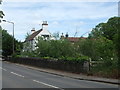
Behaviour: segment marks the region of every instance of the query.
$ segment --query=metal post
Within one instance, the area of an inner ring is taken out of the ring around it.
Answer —
[[[14,55],[14,51],[15,47],[14,49],[15,46],[14,37],[14,22],[9,22],[11,21],[2,20],[5,22],[7,22],[13,24],[13,53]]]
[[[13,55],[14,53],[14,46],[15,48],[14,44],[15,46],[14,41],[14,23],[12,23],[13,25]]]

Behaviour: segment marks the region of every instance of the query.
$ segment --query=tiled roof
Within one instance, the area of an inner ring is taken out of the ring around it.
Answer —
[[[87,39],[84,37],[68,37],[67,39],[71,42],[77,42],[81,39]]]
[[[34,39],[34,37],[35,37],[43,30],[41,29],[37,31],[36,31],[28,37],[25,41],[29,41]]]

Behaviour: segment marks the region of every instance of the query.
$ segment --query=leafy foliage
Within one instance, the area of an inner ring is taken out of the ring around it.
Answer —
[[[1,19],[4,18],[2,17],[6,15],[2,12],[4,11],[0,11],[0,21],[1,23]],[[3,1],[0,1],[0,5],[1,3]]]
[[[10,55],[12,55],[13,51],[13,38],[9,33],[8,34],[6,30],[0,30],[2,33],[2,52],[3,50],[2,55],[6,57]],[[14,47],[15,52],[19,54],[22,48],[22,43],[14,39],[15,43],[14,41],[15,45],[15,49]]]
[[[114,17],[110,18],[107,22],[108,23],[101,23],[99,24],[94,28],[93,29],[89,36],[89,38],[97,38],[101,36],[106,37],[108,39],[113,41],[115,36],[116,35],[118,31],[120,26],[119,27],[120,23],[120,17]]]
[[[101,75],[102,74],[106,76],[109,76],[107,75],[112,76],[119,77],[120,74],[118,72],[120,69],[119,65],[120,66],[119,58],[120,60],[120,47],[119,49],[120,45],[119,41],[120,39],[120,17],[114,17],[110,18],[107,22],[108,23],[101,23],[99,24],[94,28],[93,29],[89,36],[90,39],[97,39],[94,41],[95,45],[94,43],[95,47],[95,51],[97,54],[98,58],[102,61],[104,62],[100,65],[96,65],[98,66],[94,67],[94,70],[92,71],[95,71]]]
[[[81,53],[83,55],[88,56],[93,60],[97,60],[98,58],[98,52],[96,52],[95,45],[95,40],[93,39],[87,39],[85,40],[81,40],[78,42],[79,48],[78,47],[79,53]]]
[[[65,39],[66,40],[49,40],[51,41],[44,40],[40,37],[38,37],[36,45],[36,48],[37,46],[36,50],[32,51],[33,52],[25,51],[21,54],[23,55],[23,53],[25,57],[25,55],[30,57],[33,56],[31,57],[37,56],[35,57],[49,58],[49,59],[54,58],[62,60],[87,60],[90,58],[87,56],[83,55],[82,56],[78,50],[78,45],[77,43],[75,44],[72,43]],[[27,46],[29,46],[28,44]],[[31,54],[32,52],[32,56]]]
[[[6,56],[11,55],[13,51],[12,52],[13,47],[12,46],[13,44],[12,43],[13,39],[11,35],[8,34],[6,30],[2,30],[2,46],[3,54],[2,52],[3,56]]]
[[[52,59],[50,58],[57,60],[66,60],[74,62],[74,61],[76,62],[88,60],[97,61],[98,63],[94,66],[91,69],[92,74],[103,76],[118,78],[119,77],[119,73],[118,72],[120,68],[120,60],[119,62],[120,56],[120,46],[119,42],[120,38],[120,17],[112,17],[106,22],[108,23],[101,23],[99,24],[92,30],[87,39],[80,39],[79,42],[73,43],[72,43],[66,39],[58,40],[45,41],[39,37],[37,40],[36,46],[36,50],[32,52],[26,53],[26,55],[30,56],[41,57],[45,59]]]
[[[36,50],[40,57],[41,55],[42,57],[46,56],[44,57],[48,56],[56,58],[58,58],[62,56],[64,57],[71,56],[75,56],[75,52],[74,47],[69,41],[65,40],[55,40],[47,41],[40,39],[39,38],[37,45],[38,49],[37,47],[37,50]]]

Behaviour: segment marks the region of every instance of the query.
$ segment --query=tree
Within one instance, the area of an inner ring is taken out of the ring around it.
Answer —
[[[0,11],[0,18],[3,18],[4,14],[3,11]]]
[[[43,40],[43,38],[39,37],[38,36],[37,42],[38,42],[36,46],[38,47],[36,51],[37,51],[38,55],[39,56],[44,57],[48,56],[50,47],[49,41]]]
[[[74,50],[74,46],[72,46],[72,44],[67,40],[54,40],[50,41],[50,48],[49,53],[50,51],[50,56],[55,57],[53,58],[58,58],[63,56],[64,57],[70,57],[75,56]]]
[[[38,55],[39,56],[44,57],[48,57],[46,56],[55,58],[66,57],[72,57],[76,56],[75,47],[71,44],[73,43],[71,43],[67,40],[52,40],[46,41],[48,40],[43,40],[43,39],[39,37],[37,40],[37,46],[36,44],[37,48],[36,51]]]
[[[119,28],[118,28],[120,24],[120,17],[112,17],[114,18],[110,18],[104,27],[103,33],[104,32],[103,36],[107,38],[108,39],[113,41],[115,36],[118,32]]]
[[[2,27],[0,25],[0,56],[2,53]],[[2,19],[4,15],[3,11],[0,11],[0,22],[1,24],[1,19]],[[3,0],[0,0],[0,5],[2,1]]]
[[[110,18],[107,22],[108,23],[102,23],[98,24],[95,28],[94,27],[92,31],[89,35],[89,38],[97,38],[101,36],[105,37],[110,40],[114,41],[114,38],[117,33],[119,29],[118,28],[120,24],[120,17],[114,17]]]
[[[101,36],[103,36],[104,32],[103,29],[104,31],[104,27],[106,23],[101,23],[97,25],[96,26],[96,27],[92,29],[91,33],[89,34],[89,38],[97,38]]]
[[[2,0],[0,0],[0,5],[2,2]]]
[[[23,42],[19,41],[15,39],[15,52],[16,54],[20,54],[22,49],[23,49]]]
[[[53,33],[53,38],[54,36],[57,41],[59,38],[59,32],[55,32],[57,33]]]
[[[0,55],[2,55],[2,28],[0,26]]]
[[[30,35],[30,33],[28,31],[25,37],[26,40]]]
[[[117,54],[118,58],[120,55],[120,47],[119,49],[120,45],[119,41],[120,39],[120,17],[114,17],[110,18],[107,22],[108,23],[102,23],[98,24],[95,28],[94,27],[92,31],[89,35],[89,38],[100,39],[98,38],[105,37],[106,39],[107,41],[107,39],[112,41],[113,43],[112,47],[116,50],[114,53]],[[108,42],[103,42],[106,43]]]
[[[95,41],[95,48],[97,53],[98,51],[98,54],[99,58],[105,61],[109,61],[117,59],[116,58],[115,49],[113,41],[108,39],[104,37],[102,37],[98,39]]]
[[[13,51],[13,46],[12,48],[13,42],[12,43],[13,39],[13,38],[10,34],[9,36],[9,32],[8,34],[6,30],[2,30],[2,52],[3,50],[2,55],[6,57],[12,54],[13,53],[12,49]]]
[[[0,21],[1,23],[1,19],[4,17],[2,16],[5,16],[3,12],[4,11],[0,11]],[[3,1],[0,1],[0,5],[1,3]]]
[[[8,33],[7,30],[0,30],[2,33],[2,52],[3,50],[2,55],[6,57],[13,54],[13,36]],[[15,43],[14,41],[15,46],[14,51],[15,49],[15,53],[20,53],[20,52],[22,48],[22,43],[17,40],[14,38]]]
[[[99,72],[103,71],[105,72],[101,74],[108,73],[110,76],[110,72],[111,72],[113,76],[114,73],[117,77],[118,73],[118,72],[120,68],[120,42],[119,44],[120,38],[120,17],[113,17],[111,18],[106,22],[108,23],[102,23],[98,24],[95,28],[94,27],[92,31],[89,35],[90,40],[91,39],[95,39],[94,46],[95,44],[95,48],[94,48],[95,50],[98,54],[99,58],[101,58],[101,59],[104,63],[98,65],[98,69],[100,69],[96,71]],[[96,66],[95,68],[97,69]],[[120,73],[119,74],[120,76]]]
[[[78,42],[79,48],[78,47],[79,53],[81,53],[83,55],[90,57],[91,59],[96,61],[97,59],[98,61],[98,56],[99,58],[98,53],[97,51],[96,53],[95,45],[96,47],[95,43],[95,39],[84,39],[86,40],[81,40]]]

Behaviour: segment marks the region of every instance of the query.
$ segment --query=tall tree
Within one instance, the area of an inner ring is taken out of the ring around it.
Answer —
[[[2,55],[6,57],[13,54],[13,36],[8,33],[7,30],[1,30],[0,31],[2,31]],[[22,48],[22,42],[20,42],[14,38],[15,43],[14,41],[15,46],[14,51],[15,49],[15,53],[20,53],[20,51]]]
[[[107,22],[108,23],[101,23],[99,24],[94,28],[93,29],[89,36],[89,38],[99,38],[101,36],[106,37],[108,39],[113,41],[114,39],[114,38],[118,32],[119,28],[118,28],[120,24],[120,17],[114,17],[110,18]]]
[[[8,34],[6,30],[2,30],[2,52],[3,50],[2,55],[6,57],[7,57],[7,56],[12,54],[13,50],[12,52],[13,49],[12,44],[13,38],[10,34],[9,36],[9,32]]]
[[[2,53],[2,27],[0,25],[0,56]],[[4,14],[1,10],[0,13],[0,24],[1,22],[2,17],[3,19]],[[0,0],[0,6],[2,1],[3,0]]]
[[[108,23],[102,23],[98,24],[95,28],[94,27],[92,31],[89,35],[89,38],[93,38],[97,40],[100,39],[98,40],[102,40],[101,43],[98,42],[100,45],[98,48],[99,51],[97,52],[100,52],[103,58],[106,58],[107,56],[112,58],[119,62],[119,65],[117,66],[120,66],[120,59],[119,61],[120,57],[120,42],[119,44],[120,38],[120,17],[114,17],[110,18],[107,22]],[[116,59],[116,55],[118,56]],[[104,39],[105,38],[107,39]]]
[[[2,53],[2,28],[0,26],[0,56]]]
[[[0,0],[0,5],[2,2],[2,0]]]

